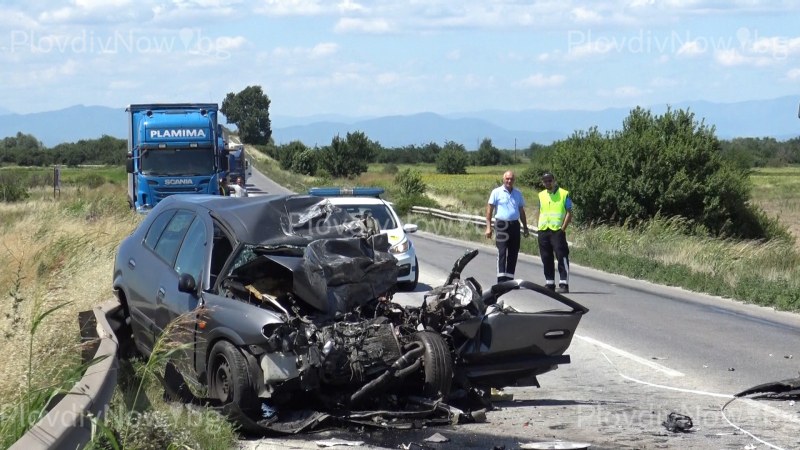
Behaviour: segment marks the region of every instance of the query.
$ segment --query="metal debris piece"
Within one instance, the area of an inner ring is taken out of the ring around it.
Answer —
[[[424,440],[428,442],[439,443],[449,442],[451,440],[440,433],[436,433],[431,436],[425,439]]]
[[[733,396],[736,397],[741,397],[747,395],[759,393],[767,393],[782,394],[785,396],[789,396],[800,395],[800,377],[797,378],[789,379],[758,385],[738,393]]]
[[[331,439],[315,441],[316,444],[320,447],[347,446],[359,446],[364,445],[364,441],[350,441],[337,438],[331,438]]]
[[[693,426],[692,420],[689,416],[674,412],[671,412],[668,416],[667,420],[662,423],[668,431],[675,432],[688,432]]]

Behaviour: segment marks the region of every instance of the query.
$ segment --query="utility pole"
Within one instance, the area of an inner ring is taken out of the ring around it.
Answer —
[[[515,137],[514,142],[514,162],[516,165],[517,161],[517,140]]]

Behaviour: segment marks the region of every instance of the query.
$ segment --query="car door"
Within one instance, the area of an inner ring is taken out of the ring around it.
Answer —
[[[167,339],[178,347],[174,359],[179,364],[179,370],[193,367],[194,342],[196,336],[198,306],[200,302],[200,287],[203,286],[208,275],[210,255],[211,229],[210,223],[205,223],[200,216],[195,216],[188,228],[178,251],[172,270],[163,274],[162,283],[165,290],[165,295],[158,307],[157,318],[157,325],[163,330],[167,330]],[[197,288],[194,292],[181,292],[178,287],[180,277],[186,274],[190,275],[195,281]]]
[[[163,264],[155,251],[155,247],[176,212],[175,208],[160,212],[150,224],[143,239],[130,245],[128,253],[120,253],[121,260],[120,264],[123,268],[123,282],[126,293],[132,321],[132,325],[135,341],[143,346],[149,352],[153,347],[155,336],[155,298],[153,294],[153,281],[163,269]]]
[[[183,313],[192,305],[189,299],[192,295],[178,291],[179,274],[175,272],[176,261],[185,239],[195,220],[196,216],[191,210],[179,210],[171,220],[155,247],[155,252],[159,257],[161,263],[156,266],[160,269],[151,282],[153,290],[155,309],[153,316],[158,335],[162,333],[174,318]]]

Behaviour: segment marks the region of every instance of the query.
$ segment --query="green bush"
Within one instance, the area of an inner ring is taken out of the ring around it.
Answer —
[[[397,174],[399,170],[398,166],[396,164],[392,163],[387,163],[389,164],[385,164],[382,170],[382,173],[387,174]]]
[[[307,149],[294,154],[292,165],[292,171],[300,174],[313,176],[317,169],[317,163],[315,150]]]
[[[427,189],[427,187],[423,181],[419,172],[407,168],[399,172],[394,178],[394,183],[402,197],[409,197],[417,195],[421,195],[425,193]]]
[[[338,136],[334,137],[330,145],[322,148],[319,155],[319,165],[334,177],[339,178],[350,178],[355,177],[367,171],[369,163],[377,153],[377,144],[369,140],[363,132],[348,133],[344,140]]]
[[[438,173],[447,174],[466,174],[466,168],[469,162],[469,158],[463,145],[451,141],[447,142],[442,150],[436,158],[436,169]]]
[[[85,186],[93,189],[101,186],[105,184],[106,180],[103,176],[95,173],[86,173],[77,178],[77,185]]]
[[[9,202],[16,202],[26,200],[29,196],[26,184],[22,182],[19,176],[11,174],[6,174],[0,173],[0,201]]]
[[[393,202],[393,206],[398,215],[403,216],[408,215],[411,211],[411,206],[418,206],[432,208],[439,208],[439,204],[434,200],[422,194],[416,194],[409,196],[403,196]]]
[[[578,219],[583,222],[636,225],[657,216],[668,217],[678,216],[686,218],[692,227],[714,235],[759,238],[765,237],[765,230],[750,219],[753,215],[747,204],[750,189],[748,173],[721,156],[720,145],[713,128],[695,120],[694,114],[683,110],[669,110],[659,117],[646,110],[636,107],[625,120],[621,131],[602,135],[594,128],[586,132],[577,132],[566,140],[555,144],[556,150],[551,161],[560,185],[573,192],[573,199],[580,208]]]

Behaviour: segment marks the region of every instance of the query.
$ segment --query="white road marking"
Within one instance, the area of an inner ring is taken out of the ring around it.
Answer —
[[[583,340],[583,341],[602,348],[633,361],[651,368],[672,377],[681,377],[685,375],[683,373],[646,359],[635,355],[623,350],[597,340],[586,336],[575,334],[575,338]]]

